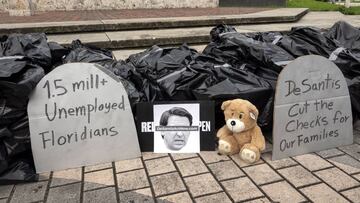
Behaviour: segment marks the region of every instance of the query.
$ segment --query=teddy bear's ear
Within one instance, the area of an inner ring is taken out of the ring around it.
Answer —
[[[252,104],[249,108],[249,113],[250,117],[254,120],[256,120],[258,116],[258,112],[257,108],[253,105]]]
[[[250,111],[250,117],[254,120],[256,120],[256,117],[254,113]]]
[[[223,102],[221,106],[221,109],[224,110],[228,107],[226,106],[229,106],[231,102],[230,100]]]

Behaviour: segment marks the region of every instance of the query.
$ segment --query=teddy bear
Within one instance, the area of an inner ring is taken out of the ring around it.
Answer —
[[[218,146],[218,150],[220,154],[227,155],[231,155],[239,153],[240,158],[249,163],[253,163],[259,160],[261,152],[265,149],[265,139],[260,128],[257,124],[258,111],[256,107],[250,102],[246,100],[240,99],[235,99],[222,102],[221,108],[224,112],[225,119],[226,123],[223,127],[218,130],[217,135],[219,139]]]

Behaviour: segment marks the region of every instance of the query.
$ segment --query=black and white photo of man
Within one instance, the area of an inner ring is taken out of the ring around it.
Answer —
[[[200,151],[199,130],[199,104],[173,104],[169,105],[154,105],[154,118],[156,122],[157,127],[154,134],[154,152],[159,153],[196,153]]]

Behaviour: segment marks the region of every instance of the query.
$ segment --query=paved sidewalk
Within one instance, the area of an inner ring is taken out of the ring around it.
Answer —
[[[41,174],[40,182],[24,184],[0,186],[0,202],[22,203],[27,202],[115,202],[147,203],[156,202],[162,203],[169,202],[177,202],[181,203],[194,202],[204,203],[251,202],[360,202],[360,133],[359,129],[354,131],[355,143],[351,145],[275,161],[271,161],[271,152],[263,153],[260,161],[253,165],[244,164],[237,155],[231,156],[220,156],[215,152],[202,152],[198,154],[165,154],[143,153],[141,158],[67,170]]]

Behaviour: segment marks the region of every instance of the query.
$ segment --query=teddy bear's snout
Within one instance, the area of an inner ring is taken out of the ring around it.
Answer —
[[[233,132],[237,133],[241,132],[245,129],[245,125],[241,120],[237,119],[228,119],[226,123],[227,126],[229,130],[231,130]]]

